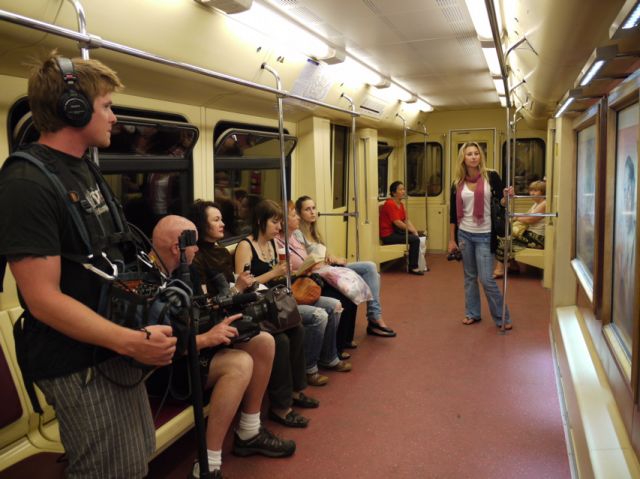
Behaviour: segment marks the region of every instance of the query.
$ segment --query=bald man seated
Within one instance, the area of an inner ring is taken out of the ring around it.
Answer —
[[[241,411],[239,422],[234,435],[233,453],[242,456],[257,454],[273,457],[286,457],[294,454],[296,446],[294,441],[280,439],[261,425],[260,412],[263,396],[269,380],[274,354],[274,341],[272,336],[263,332],[243,343],[230,344],[239,332],[229,324],[242,315],[235,315],[225,318],[207,331],[202,332],[196,336],[196,344],[200,357],[202,383],[205,389],[212,388],[206,436],[209,466],[213,478],[221,478],[222,446],[224,438],[239,407]],[[180,264],[179,237],[184,230],[196,230],[195,224],[183,217],[171,215],[161,219],[154,228],[152,238],[155,254],[159,256],[158,266],[168,275],[175,274]],[[180,358],[175,365],[173,375],[187,373],[187,358]],[[196,245],[185,248],[186,260],[190,265],[198,249]],[[190,477],[200,478],[200,468],[196,460]],[[201,293],[200,280],[192,277],[196,294]]]

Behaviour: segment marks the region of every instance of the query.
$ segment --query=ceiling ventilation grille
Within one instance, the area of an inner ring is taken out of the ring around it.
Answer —
[[[477,50],[477,40],[475,31],[472,24],[465,15],[465,11],[460,7],[457,0],[436,0],[436,3],[440,9],[449,27],[454,34],[462,51],[466,54],[473,55]]]

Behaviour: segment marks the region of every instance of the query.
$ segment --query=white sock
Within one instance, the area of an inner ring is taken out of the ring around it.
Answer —
[[[222,464],[221,455],[221,450],[214,451],[210,450],[207,450],[209,472],[213,472],[217,469],[221,469],[221,462]],[[195,461],[193,468],[193,475],[200,478],[200,467],[199,462]]]
[[[260,427],[260,414],[259,412],[251,414],[243,412],[240,413],[240,418],[236,432],[238,436],[241,440],[247,440],[254,437],[259,433]]]

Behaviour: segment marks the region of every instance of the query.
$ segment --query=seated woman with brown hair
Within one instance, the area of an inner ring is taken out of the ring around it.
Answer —
[[[286,332],[273,335],[275,342],[275,356],[271,375],[267,389],[271,403],[270,417],[290,427],[307,427],[308,419],[298,414],[292,409],[292,405],[305,408],[318,408],[319,402],[315,399],[307,396],[301,391],[306,387],[304,355],[303,350],[304,328],[300,325]],[[192,206],[189,216],[198,230],[198,251],[195,256],[193,263],[202,278],[206,278],[207,293],[213,295],[226,292],[219,290],[220,282],[217,273],[222,273],[226,280],[223,287],[234,280],[233,259],[229,251],[218,243],[224,236],[224,226],[219,208],[216,203],[205,201],[198,201]],[[251,272],[246,271],[242,268],[230,293],[241,293],[256,281]]]
[[[352,368],[351,363],[342,360],[338,354],[336,336],[343,311],[342,300],[337,299],[333,296],[327,296],[325,293],[330,286],[324,283],[320,297],[313,305],[305,304],[298,307],[305,326],[305,353],[307,361],[307,380],[309,384],[318,386],[326,383],[325,376],[318,375],[318,367],[339,372],[349,372]],[[296,212],[294,202],[288,201],[288,224],[290,236],[288,240],[290,266],[293,274],[297,271],[307,257],[306,249],[297,240],[294,235],[299,226],[300,219]],[[313,327],[314,316],[323,315],[327,316],[326,327],[323,332]],[[285,246],[284,229],[276,238],[278,248],[284,251]],[[317,383],[320,378],[321,383]]]
[[[304,352],[304,341],[305,331],[301,323],[295,327],[274,335],[276,346],[272,375],[267,389],[271,405],[269,415],[271,419],[290,427],[306,427],[309,420],[292,409],[292,404],[302,407],[318,407],[318,401],[305,395],[302,391],[307,387],[306,368]],[[278,261],[275,238],[281,230],[282,210],[278,204],[270,200],[264,200],[255,207],[252,217],[252,233],[238,243],[235,253],[235,272],[240,275],[245,269],[245,265],[249,263],[251,272],[259,283],[268,286],[287,274],[287,264],[283,261]]]
[[[382,307],[380,303],[380,277],[374,263],[370,261],[361,261],[348,263],[346,259],[333,256],[329,254],[317,228],[317,213],[315,201],[310,196],[301,196],[295,201],[296,210],[301,219],[300,230],[296,233],[301,242],[305,247],[308,253],[312,253],[325,258],[327,264],[332,265],[343,266],[357,273],[370,288],[372,297],[367,302],[367,334],[387,338],[391,338],[397,335],[395,331],[388,327],[382,316]],[[355,323],[350,325],[341,321],[340,331],[346,329],[344,336],[344,345],[353,345]],[[343,336],[339,330],[338,337]],[[340,343],[337,348],[340,350]]]

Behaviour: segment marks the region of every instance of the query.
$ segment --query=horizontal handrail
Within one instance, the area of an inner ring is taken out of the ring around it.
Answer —
[[[511,217],[558,217],[558,213],[557,212],[555,213],[509,213],[510,218]]]
[[[410,132],[415,133],[426,136],[429,136],[429,134],[424,132],[425,131],[421,131],[410,128],[406,128],[406,131]]]
[[[347,212],[343,213],[319,213],[318,216],[328,216],[347,217],[358,217],[358,213],[356,212]]]
[[[81,44],[81,48],[103,48],[157,63],[188,71],[227,82],[301,101],[344,113],[354,117],[360,117],[359,113],[329,104],[281,90],[238,78],[191,64],[169,59],[147,52],[103,39],[98,36],[89,33],[85,34],[0,9],[0,20],[30,28],[77,41]]]
[[[513,198],[542,198],[546,199],[546,195],[514,195],[510,197]]]

